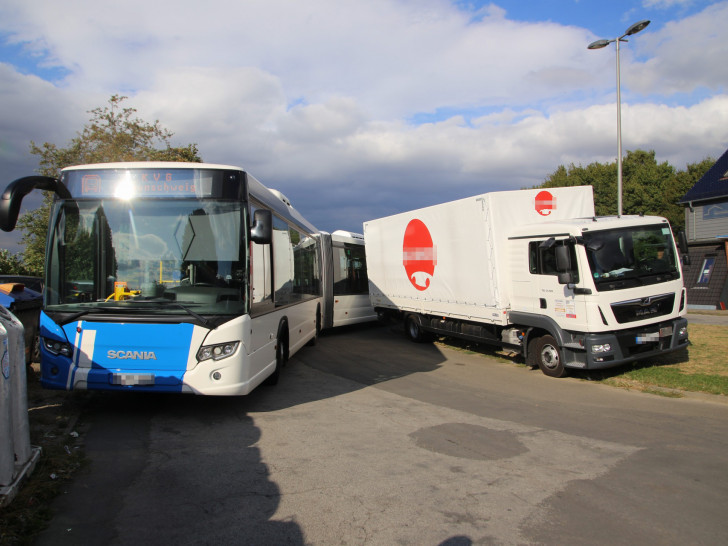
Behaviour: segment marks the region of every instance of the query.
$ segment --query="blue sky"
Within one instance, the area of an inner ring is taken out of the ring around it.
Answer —
[[[78,0],[69,5],[50,0],[5,0],[0,5],[0,156],[0,187],[37,169],[37,159],[28,153],[30,141],[63,146],[82,129],[91,109],[104,105],[112,94],[124,94],[143,120],[157,120],[174,133],[174,144],[197,143],[204,161],[241,165],[270,187],[280,189],[319,229],[360,231],[363,220],[492,190],[515,189],[539,184],[561,164],[616,160],[615,45],[591,52],[586,46],[598,38],[616,39],[634,22],[648,18],[652,24],[620,46],[623,150],[647,149],[679,168],[709,156],[718,157],[728,146],[728,39],[728,1],[672,0],[613,1],[571,0],[544,1],[352,0],[207,0],[202,10],[197,2],[178,0],[174,10],[139,0],[118,3]],[[17,234],[0,233],[0,247],[18,251]]]

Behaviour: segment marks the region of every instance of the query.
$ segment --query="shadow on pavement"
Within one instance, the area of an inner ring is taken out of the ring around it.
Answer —
[[[306,347],[293,356],[282,372],[278,386],[262,386],[246,397],[206,397],[189,395],[100,392],[87,392],[77,429],[82,433],[88,464],[51,506],[55,513],[48,528],[34,542],[39,545],[92,544],[201,543],[304,544],[303,531],[295,521],[272,521],[280,502],[280,489],[269,477],[269,471],[256,444],[262,434],[249,413],[272,411],[346,394],[383,381],[438,368],[445,359],[433,344],[416,345],[386,326],[367,324],[328,331],[314,347]],[[382,355],[372,360],[373,353]]]
[[[89,462],[52,506],[55,514],[49,526],[33,543],[41,545],[90,544],[223,544],[246,543],[246,537],[259,544],[304,544],[303,534],[296,522],[271,521],[280,501],[279,487],[269,479],[269,472],[256,444],[261,434],[239,399],[150,394],[92,393],[79,428],[86,429],[85,446]]]
[[[272,388],[259,388],[250,395],[250,409],[256,411],[272,411],[310,402],[330,398],[351,392],[379,383],[392,380],[412,374],[432,371],[440,367],[446,359],[438,348],[432,343],[416,344],[407,339],[400,327],[368,323],[329,330],[320,337],[316,347],[306,347],[297,353],[283,370],[279,384]],[[300,365],[337,378],[332,381],[321,381],[321,375],[309,376],[296,370]]]

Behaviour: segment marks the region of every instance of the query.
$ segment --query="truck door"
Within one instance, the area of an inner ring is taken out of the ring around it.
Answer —
[[[577,295],[575,289],[580,281],[579,269],[576,254],[573,243],[550,239],[545,241],[532,241],[529,245],[529,266],[536,288],[535,292],[536,298],[534,311],[551,318],[563,329],[572,330],[581,329],[580,324],[586,322],[585,303],[583,295]],[[561,251],[562,255],[561,263],[557,266],[557,248],[565,246]],[[560,278],[560,273],[570,275],[569,282],[564,283],[565,277]],[[568,257],[567,261],[568,267],[564,266],[564,256]],[[564,269],[569,271],[559,271],[559,265]]]

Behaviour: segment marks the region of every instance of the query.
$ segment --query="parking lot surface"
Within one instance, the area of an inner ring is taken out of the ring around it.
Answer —
[[[57,514],[38,544],[345,544],[510,544],[721,543],[728,534],[724,508],[728,490],[725,456],[728,449],[728,404],[671,399],[610,388],[576,379],[556,380],[522,366],[439,345],[410,343],[398,331],[375,325],[332,332],[298,353],[284,370],[280,384],[239,398],[94,394],[84,417],[89,466],[55,504]]]

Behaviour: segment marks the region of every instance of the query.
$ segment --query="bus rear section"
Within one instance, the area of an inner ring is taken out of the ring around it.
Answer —
[[[325,232],[320,233],[322,260],[325,281],[324,286],[324,328],[338,327],[377,320],[377,315],[372,306],[369,297],[367,270],[363,235],[341,230],[329,234]]]

